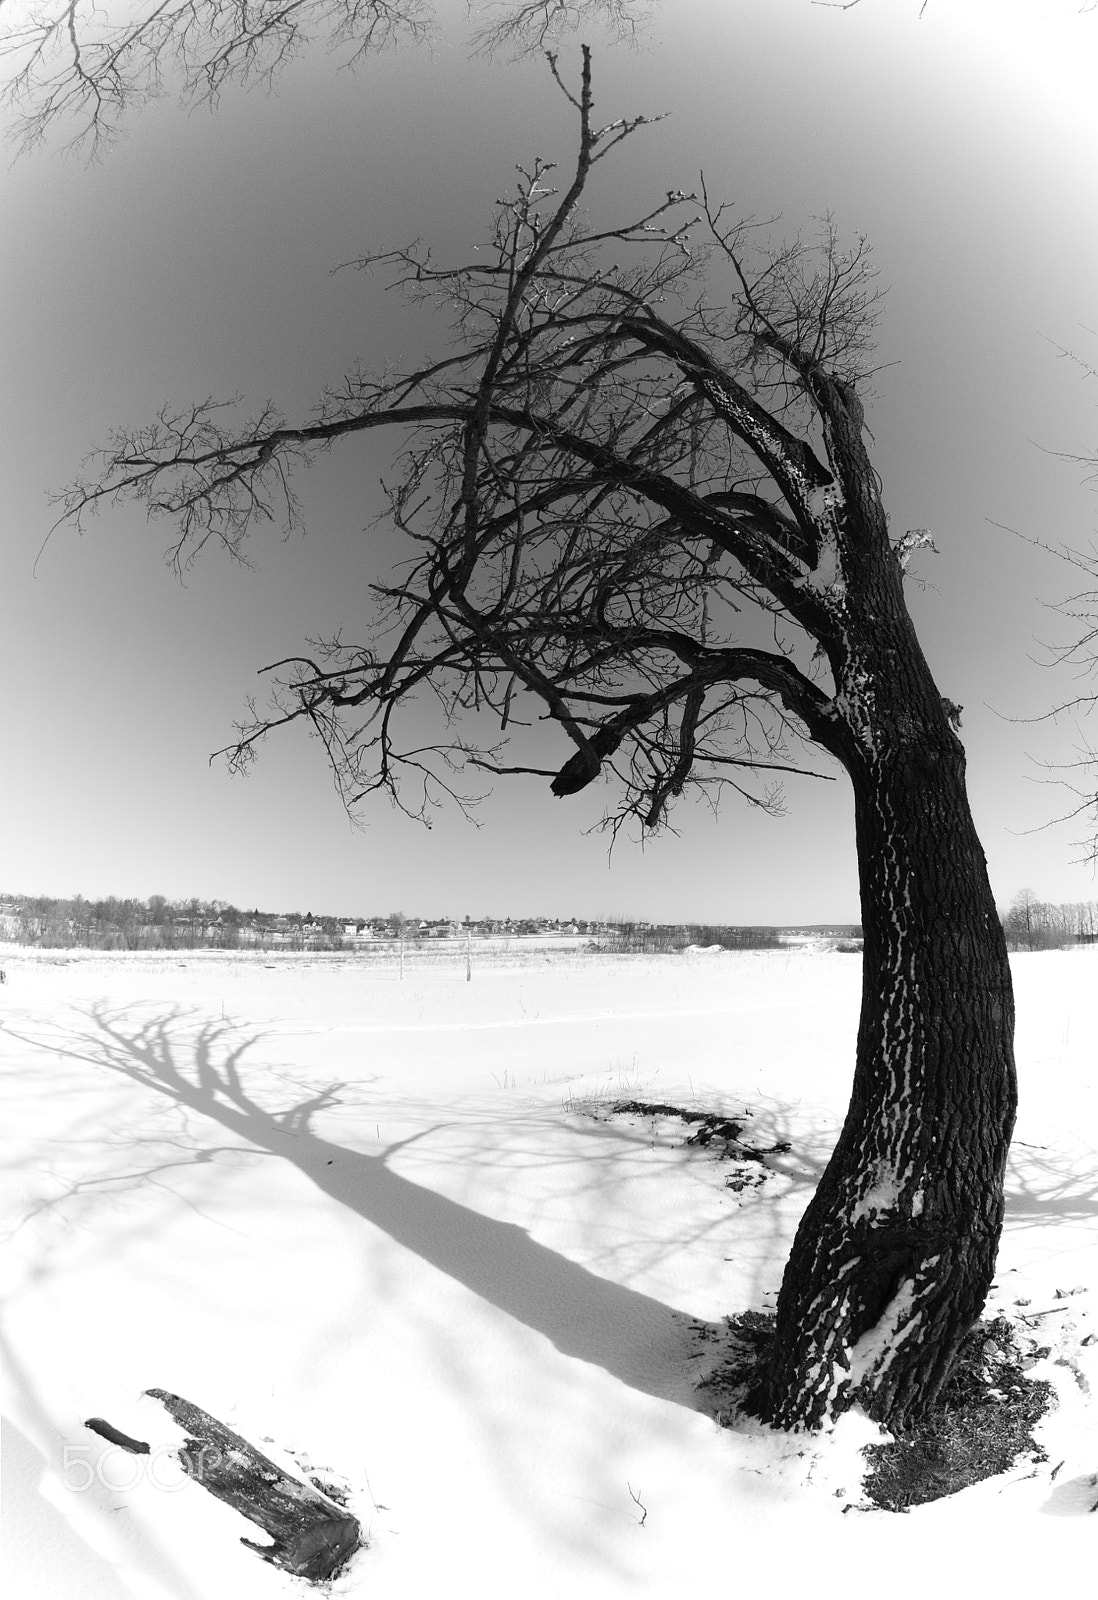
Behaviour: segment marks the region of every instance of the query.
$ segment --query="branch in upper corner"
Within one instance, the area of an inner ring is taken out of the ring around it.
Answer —
[[[642,0],[526,0],[516,5],[513,0],[499,0],[490,9],[498,14],[495,21],[486,23],[473,34],[473,46],[477,54],[492,55],[506,50],[516,58],[545,51],[551,42],[587,24],[602,22],[616,39],[627,41],[634,39],[649,16],[650,6]]]

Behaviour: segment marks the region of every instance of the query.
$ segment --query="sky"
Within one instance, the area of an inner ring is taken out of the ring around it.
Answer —
[[[574,123],[543,62],[470,59],[463,5],[443,0],[435,44],[374,57],[349,74],[320,45],[281,75],[273,92],[227,90],[215,115],[164,98],[130,117],[120,143],[95,165],[62,156],[56,143],[16,159],[10,148],[0,175],[0,633],[7,670],[0,725],[7,774],[0,790],[0,890],[55,894],[192,897],[319,914],[541,915],[780,923],[858,919],[852,807],[845,783],[790,779],[785,817],[685,803],[671,832],[645,842],[593,832],[612,797],[602,784],[557,801],[543,779],[502,779],[471,825],[454,812],[425,831],[379,801],[352,827],[316,746],[295,729],[269,741],[246,779],[209,756],[227,742],[263,667],[320,633],[361,637],[366,588],[400,552],[390,531],[373,526],[393,446],[377,435],[341,446],[300,479],[305,534],[253,538],[246,569],[211,551],[178,580],[165,563],[166,531],[131,506],[104,511],[82,538],[52,523],[47,491],[65,485],[112,426],[146,420],[164,403],[240,394],[250,410],[270,398],[292,419],[354,364],[414,363],[448,336],[363,274],[331,269],[370,250],[428,237],[439,259],[462,259],[522,160],[573,156]],[[1073,673],[1043,663],[1072,627],[1053,607],[1076,588],[1071,569],[1031,543],[1087,547],[1095,537],[1098,503],[1071,456],[1098,452],[1098,384],[1056,346],[1098,364],[1098,208],[1091,197],[1098,140],[1098,15],[1077,1],[929,0],[865,0],[848,10],[797,0],[678,0],[658,5],[637,48],[613,44],[592,27],[597,117],[666,114],[632,140],[589,197],[618,217],[695,182],[794,235],[829,211],[843,235],[867,234],[887,292],[868,427],[894,527],[930,527],[940,554],[923,556],[909,600],[942,693],[962,705],[972,803],[1000,904],[1027,886],[1049,901],[1098,899],[1077,828],[1047,825],[1071,802],[1046,765],[1071,759],[1088,737],[1087,723],[1034,721],[1080,688]],[[577,69],[578,44],[564,42],[561,70]]]

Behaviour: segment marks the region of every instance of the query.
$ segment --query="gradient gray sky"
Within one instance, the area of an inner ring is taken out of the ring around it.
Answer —
[[[349,913],[616,915],[751,922],[857,918],[852,811],[845,785],[790,780],[786,818],[684,804],[671,834],[640,844],[587,834],[608,801],[601,785],[559,802],[540,779],[504,780],[480,810],[480,829],[447,815],[428,833],[379,803],[351,830],[316,746],[295,730],[268,743],[251,777],[234,780],[207,756],[226,740],[262,665],[339,626],[354,639],[365,585],[393,555],[393,538],[370,527],[389,456],[383,437],[347,443],[299,480],[308,533],[252,542],[250,572],[211,552],[179,583],[164,566],[164,533],[131,508],[104,511],[83,540],[61,529],[32,568],[51,517],[44,491],[65,484],[112,424],[143,421],[165,402],[242,394],[255,407],[270,397],[292,418],[354,362],[416,361],[433,332],[370,278],[330,268],[376,247],[429,237],[440,258],[463,258],[521,162],[537,154],[572,160],[574,124],[543,63],[469,61],[460,4],[442,4],[444,31],[433,49],[390,54],[340,74],[322,48],[289,69],[273,93],[228,91],[216,116],[161,101],[131,119],[119,147],[91,168],[42,149],[0,175],[3,355],[0,379],[4,783],[0,789],[0,887],[58,894],[219,897],[242,905]],[[1093,181],[1098,147],[1098,20],[1072,0],[930,0],[868,0],[848,11],[797,0],[678,0],[660,5],[640,50],[593,43],[598,117],[669,112],[668,120],[635,136],[589,197],[619,218],[704,171],[709,190],[796,232],[828,209],[844,234],[867,233],[889,293],[879,334],[883,371],[868,418],[894,527],[931,527],[941,554],[923,558],[912,605],[942,692],[962,704],[973,806],[1001,903],[1026,884],[1050,900],[1098,898],[1071,829],[1035,830],[1065,803],[1036,763],[1072,756],[1086,727],[1017,724],[1074,691],[1072,678],[1040,669],[1038,640],[1067,638],[1066,625],[1045,607],[1070,589],[1070,571],[992,525],[996,521],[1052,543],[1090,544],[1098,510],[1077,469],[1050,453],[1093,451],[1098,435],[1095,388],[1047,340],[1098,359],[1098,220]],[[563,45],[562,68],[575,68],[578,46]]]

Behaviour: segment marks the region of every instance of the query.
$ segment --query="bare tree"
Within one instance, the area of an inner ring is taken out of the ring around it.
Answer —
[[[23,0],[0,0],[0,57],[9,67],[5,97],[16,111],[15,137],[27,148],[58,127],[71,127],[70,146],[85,146],[94,156],[113,140],[126,113],[167,92],[177,93],[188,103],[215,103],[228,86],[270,82],[291,60],[314,45],[324,44],[346,66],[395,45],[423,43],[433,35],[434,0],[157,0],[139,0],[104,7],[100,0],[36,0],[24,9]],[[583,23],[603,24],[618,35],[631,35],[646,9],[636,0],[497,0],[497,4],[470,2],[470,45],[481,52],[519,54],[539,49]]]
[[[1077,902],[1057,905],[1040,901],[1031,888],[1024,888],[1017,893],[1002,920],[1008,948],[1012,950],[1026,949],[1030,951],[1055,949],[1081,939],[1091,940],[1094,935],[1096,907],[1094,903]]]
[[[1045,920],[1044,915],[1048,909],[1037,898],[1032,889],[1024,888],[1015,895],[1004,921],[1004,931],[1009,945],[1015,948],[1023,947],[1032,950],[1037,948],[1038,932]]]
[[[361,646],[330,640],[274,666],[274,702],[241,727],[228,755],[242,766],[272,729],[301,720],[321,739],[348,805],[380,792],[424,819],[447,793],[463,798],[462,773],[543,772],[559,797],[609,777],[621,797],[611,819],[655,827],[689,784],[736,790],[767,805],[774,771],[797,768],[796,752],[812,748],[853,784],[864,938],[864,986],[852,1101],[833,1157],[803,1218],[784,1277],[769,1365],[751,1405],[778,1426],[816,1426],[859,1399],[872,1417],[899,1428],[930,1406],[988,1292],[1002,1222],[1004,1165],[1015,1111],[1012,994],[1004,941],[968,805],[956,707],[938,693],[905,605],[902,572],[921,531],[893,541],[866,443],[862,401],[877,292],[864,241],[844,250],[828,225],[819,244],[765,249],[757,229],[701,196],[667,195],[635,221],[598,226],[579,209],[592,169],[645,120],[594,123],[588,51],[578,92],[565,91],[579,121],[578,159],[562,193],[540,160],[521,171],[515,194],[499,204],[493,239],[470,263],[442,268],[421,248],[379,257],[413,298],[454,317],[457,339],[448,357],[402,377],[350,374],[303,424],[289,426],[269,410],[239,427],[211,401],[114,435],[93,474],[66,493],[63,515],[75,519],[121,495],[174,524],[174,558],[187,563],[212,540],[237,553],[256,522],[296,521],[291,466],[377,427],[404,438],[387,514],[409,539],[410,563],[376,590],[377,633]],[[506,757],[515,728],[529,746],[532,706],[570,753],[544,768]],[[437,738],[401,734],[410,704],[431,698],[441,714]],[[728,291],[720,305],[705,288],[722,271]],[[691,229],[706,234],[708,254],[691,253]]]
[[[1085,547],[1056,543],[996,522],[998,526],[1071,570],[1072,593],[1048,608],[1062,615],[1068,625],[1066,641],[1041,640],[1043,665],[1074,679],[1074,690],[1044,713],[1022,720],[1032,723],[1062,723],[1070,718],[1078,734],[1073,758],[1037,762],[1047,775],[1040,780],[1068,795],[1046,826],[1071,825],[1075,830],[1080,862],[1098,866],[1098,750],[1086,727],[1098,704],[1095,679],[1098,674],[1098,548],[1093,540]],[[1098,382],[1098,365],[1074,349],[1048,339],[1058,358],[1076,366],[1085,382]],[[1098,486],[1098,450],[1091,452],[1056,452],[1061,459],[1081,469],[1083,484]],[[1017,911],[1017,898],[1010,913]]]

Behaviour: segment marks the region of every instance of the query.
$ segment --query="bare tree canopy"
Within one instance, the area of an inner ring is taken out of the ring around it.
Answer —
[[[6,98],[18,113],[14,136],[26,147],[61,129],[71,145],[97,152],[114,138],[126,113],[168,92],[191,102],[215,102],[227,86],[272,81],[287,63],[312,46],[325,46],[342,66],[395,45],[427,43],[435,31],[436,8],[432,0],[161,0],[122,0],[107,7],[91,0],[0,0],[0,60],[7,60]],[[619,35],[629,35],[644,18],[645,7],[634,0],[502,0],[493,4],[470,3],[470,47],[488,52],[537,50],[583,24],[603,24]]]
[[[827,223],[817,245],[768,246],[759,227],[700,194],[668,193],[632,221],[595,222],[581,205],[594,169],[646,120],[595,121],[588,49],[576,89],[549,63],[580,125],[575,165],[559,185],[543,160],[520,166],[516,191],[498,204],[493,234],[469,261],[440,266],[421,245],[363,260],[452,327],[450,353],[414,372],[349,374],[294,425],[267,409],[248,423],[209,399],[114,436],[91,473],[62,497],[70,520],[126,496],[172,524],[174,560],[185,565],[212,541],[239,555],[253,526],[297,521],[291,470],[344,440],[387,427],[403,441],[386,515],[408,539],[409,561],[375,590],[377,628],[360,644],[331,639],[275,665],[275,700],[241,728],[229,755],[240,765],[277,726],[303,720],[323,742],[348,805],[380,791],[426,821],[446,793],[462,798],[461,771],[542,771],[559,797],[611,775],[622,798],[615,815],[654,827],[689,783],[732,786],[767,804],[767,781],[800,744],[842,767],[853,786],[864,936],[863,999],[852,1100],[836,1149],[797,1233],[778,1301],[776,1334],[750,1405],[779,1427],[817,1426],[857,1401],[886,1426],[900,1429],[931,1406],[989,1290],[1002,1223],[1004,1169],[1016,1102],[1011,984],[1005,944],[966,794],[958,708],[937,690],[904,602],[904,568],[926,530],[893,537],[866,442],[863,405],[878,292],[864,240],[845,248]],[[506,760],[503,746],[537,715],[554,727],[553,766]],[[403,738],[404,709],[433,696],[443,724],[438,739]]]
[[[832,713],[826,651],[841,651],[842,576],[833,470],[815,451],[816,440],[848,435],[861,410],[852,385],[866,373],[878,290],[864,239],[844,250],[829,223],[816,244],[765,250],[751,221],[733,221],[707,198],[670,193],[644,217],[598,229],[579,210],[591,169],[647,119],[595,126],[586,53],[576,166],[562,194],[544,161],[522,169],[514,196],[500,204],[494,233],[471,264],[442,268],[419,246],[357,263],[389,270],[407,294],[453,320],[460,352],[417,372],[380,378],[356,371],[323,397],[312,420],[291,428],[269,410],[240,429],[213,400],[115,437],[100,459],[101,474],[69,490],[63,514],[77,521],[111,497],[132,494],[175,525],[174,560],[187,564],[213,538],[237,555],[256,522],[298,523],[291,467],[368,428],[402,426],[407,440],[387,512],[415,551],[399,582],[378,585],[379,639],[365,646],[318,640],[311,656],[280,662],[275,706],[242,728],[231,759],[243,765],[271,727],[303,718],[322,739],[348,807],[379,789],[423,819],[464,762],[496,771],[509,728],[527,726],[529,695],[574,747],[559,771],[546,771],[558,796],[583,788],[606,766],[621,780],[627,813],[654,827],[688,783],[726,786],[773,805],[775,788],[746,789],[751,770],[788,770],[787,745],[808,738],[839,756],[848,737]],[[429,688],[448,723],[493,723],[489,746],[453,734],[433,748],[408,748],[399,737],[401,707]],[[725,267],[734,293],[723,307],[706,298],[706,268]],[[690,240],[699,227],[710,243],[698,252]]]

